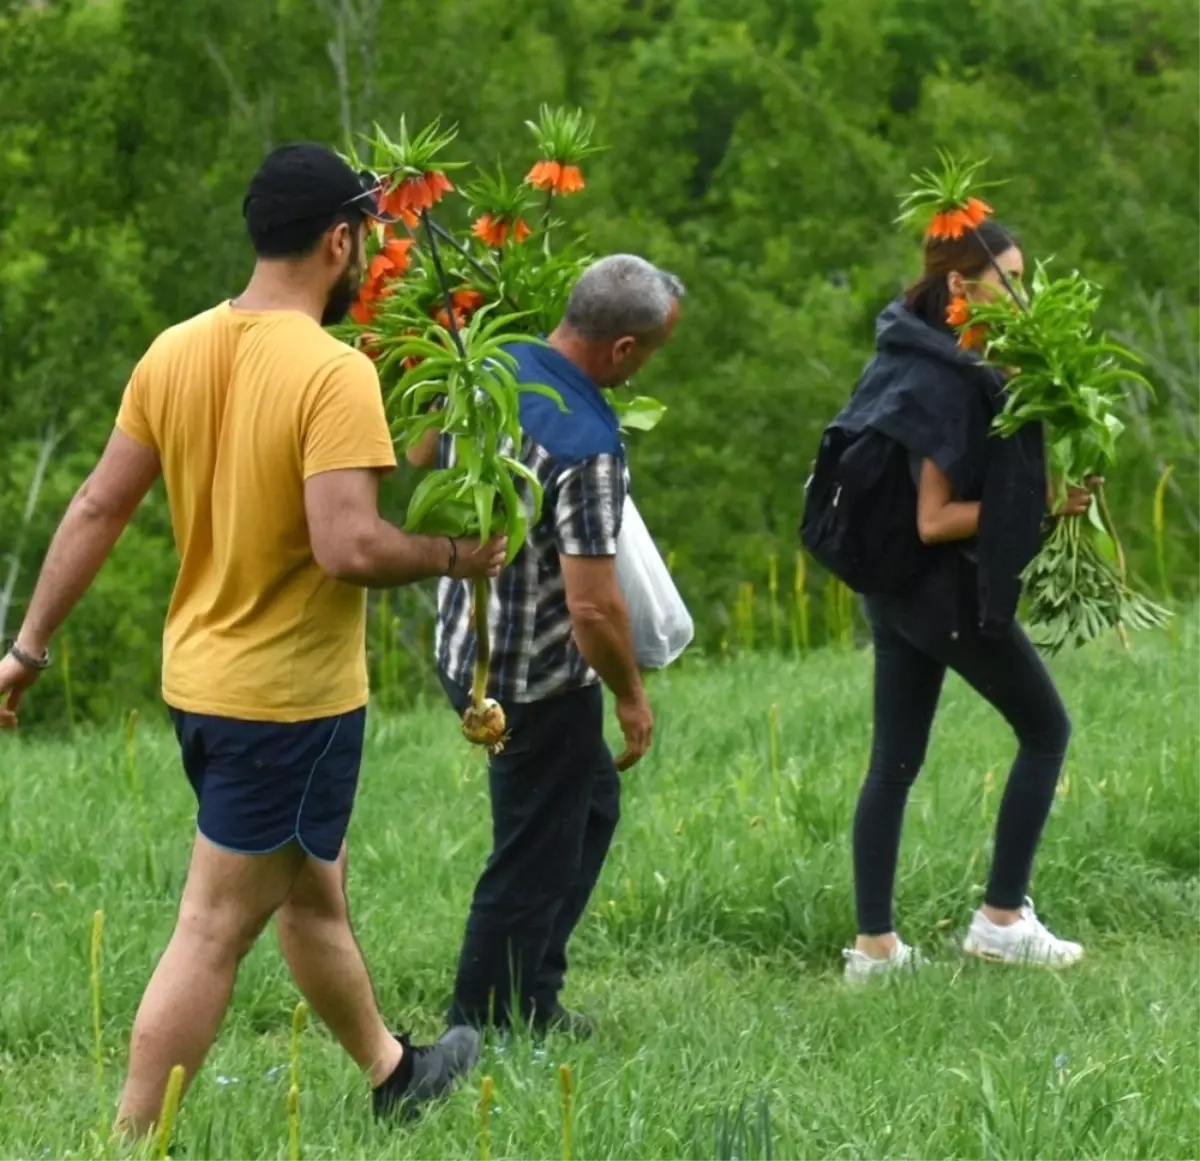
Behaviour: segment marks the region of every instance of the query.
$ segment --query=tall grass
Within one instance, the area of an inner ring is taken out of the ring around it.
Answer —
[[[400,1130],[375,1125],[361,1074],[328,1034],[305,1035],[299,1078],[294,986],[274,941],[266,937],[242,965],[231,1012],[175,1126],[181,1157],[322,1157],[1048,1157],[1194,1157],[1200,1130],[1197,961],[1200,658],[1191,614],[1175,651],[1159,633],[1128,654],[1105,641],[1052,662],[1077,730],[1036,865],[1032,893],[1050,928],[1085,943],[1085,963],[1065,974],[1012,971],[963,962],[957,944],[986,879],[995,819],[1014,745],[1008,726],[962,683],[949,682],[927,765],[910,796],[896,887],[900,930],[930,958],[929,968],[897,987],[850,994],[840,981],[841,949],[854,935],[849,833],[869,747],[870,663],[855,652],[818,647],[797,666],[785,646],[682,670],[654,691],[659,740],[624,786],[621,825],[595,896],[572,944],[565,1002],[598,1018],[594,1040],[489,1038],[481,1065],[447,1106]],[[6,785],[0,865],[7,901],[0,923],[0,1156],[88,1155],[99,1108],[98,959],[90,1008],[79,935],[103,900],[105,937],[103,1019],[127,1029],[155,958],[171,933],[195,812],[169,727],[142,722],[137,738],[148,815],[160,882],[143,875],[142,829],[133,811],[112,808],[127,736],[120,724],[75,743],[17,741],[22,776]],[[440,708],[380,717],[367,745],[347,883],[357,930],[387,1021],[424,1039],[440,1031],[472,887],[491,846],[485,777]]]

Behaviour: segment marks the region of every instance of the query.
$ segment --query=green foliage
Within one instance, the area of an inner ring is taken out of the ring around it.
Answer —
[[[577,164],[585,158],[601,151],[602,147],[593,145],[591,140],[595,127],[595,119],[578,109],[553,108],[544,104],[540,107],[538,121],[526,121],[527,126],[534,136],[540,151],[545,159],[567,164]]]
[[[1100,304],[1099,289],[1076,271],[1067,277],[1051,278],[1044,262],[1037,262],[1030,295],[970,302],[962,329],[983,332],[987,361],[1001,370],[1007,369],[1005,406],[993,425],[1002,437],[1010,437],[1028,423],[1044,424],[1052,477],[1059,486],[1054,508],[1060,508],[1070,486],[1082,487],[1115,467],[1117,440],[1126,427],[1118,415],[1135,383],[1149,390],[1150,383],[1130,365],[1140,361],[1125,347],[1096,332],[1094,319]],[[1023,574],[1030,626],[1042,646],[1053,653],[1067,644],[1084,644],[1113,629],[1162,627],[1170,612],[1130,588],[1125,579],[1123,553],[1112,528],[1106,528],[1099,513],[1104,506],[1102,492],[1099,506],[1091,506],[1089,525],[1071,517],[1059,518],[1042,549]]]
[[[1100,304],[1100,290],[1076,270],[1066,277],[1052,278],[1044,261],[1036,264],[1029,296],[1015,303],[1003,298],[970,303],[965,328],[984,327],[987,360],[995,367],[1015,371],[1005,382],[1008,399],[994,426],[999,435],[1010,436],[1027,423],[1040,422],[1046,425],[1052,472],[1061,486],[1082,484],[1089,476],[1110,471],[1116,464],[1116,441],[1126,426],[1117,414],[1123,410],[1133,384],[1150,390],[1150,384],[1132,365],[1142,362],[1129,350],[1095,331],[1095,317]]]
[[[986,159],[973,162],[958,159],[943,150],[937,150],[942,167],[939,171],[927,168],[913,175],[914,189],[901,198],[901,210],[895,221],[907,224],[915,224],[925,231],[933,214],[944,214],[965,208],[972,197],[985,188],[991,188],[1004,184],[997,181],[984,182],[977,179],[977,173],[986,163]]]
[[[1170,616],[1170,611],[1131,589],[1104,550],[1112,551],[1113,540],[1097,517],[1094,528],[1083,524],[1077,517],[1058,518],[1042,549],[1023,573],[1027,606],[1027,618],[1032,638],[1046,653],[1055,654],[1067,645],[1078,646],[1096,640],[1112,630],[1161,628]]]
[[[1177,597],[1194,592],[1200,540],[1197,402],[1200,83],[1195,8],[1184,0],[981,0],[959,8],[924,0],[686,0],[632,6],[624,0],[448,0],[444,3],[299,4],[248,0],[122,0],[120,5],[63,0],[48,5],[0,4],[0,435],[0,559],[13,550],[38,452],[52,420],[61,438],[23,540],[10,628],[21,612],[58,517],[105,442],[128,370],[158,330],[239,291],[253,261],[239,212],[247,181],[268,146],[297,138],[335,142],[349,152],[376,123],[457,126],[454,148],[494,172],[498,159],[537,159],[538,143],[524,122],[540,106],[586,109],[607,149],[586,159],[587,197],[556,200],[552,217],[582,238],[570,256],[635,251],[678,273],[690,287],[678,330],[632,388],[666,403],[670,419],[652,438],[630,442],[637,507],[675,564],[675,577],[696,618],[700,645],[716,649],[730,634],[740,584],[765,584],[768,556],[793,559],[802,487],[821,426],[842,402],[871,350],[874,315],[918,270],[913,241],[892,228],[896,191],[941,148],[990,158],[989,170],[1010,180],[994,201],[998,217],[1018,234],[1029,264],[1048,253],[1106,286],[1102,326],[1143,358],[1154,396],[1135,386],[1119,467],[1107,480],[1114,519],[1123,529],[1130,576],[1158,574],[1151,516],[1155,486],[1168,465],[1162,560]],[[157,490],[68,628],[79,715],[118,711],[131,696],[157,697],[156,643],[174,572],[169,521]],[[425,591],[391,594],[390,645],[371,654],[418,684],[429,663]],[[502,255],[475,259],[502,270],[511,311],[550,302],[529,332],[550,330],[569,283],[560,269],[550,295],[524,246],[504,245]],[[48,683],[31,702],[26,720],[64,720],[61,686]],[[415,478],[402,469],[382,489],[388,514],[402,520]],[[446,226],[456,233],[481,202],[446,199]],[[813,639],[820,641],[823,577],[812,569]],[[463,260],[455,272],[479,290],[486,281]],[[757,604],[760,640],[770,628],[764,601]],[[439,62],[413,81],[417,61]]]
[[[406,527],[415,532],[443,532],[447,525],[486,540],[501,526],[509,539],[508,558],[511,562],[524,543],[530,518],[535,524],[541,516],[542,488],[536,476],[503,448],[520,448],[519,395],[527,392],[547,395],[566,409],[557,393],[541,384],[519,383],[515,377],[516,359],[504,346],[516,340],[508,330],[511,316],[490,317],[491,306],[483,306],[453,342],[450,332],[438,326],[432,329],[442,339],[406,338],[393,351],[398,357],[421,359],[396,386],[387,405],[404,433],[402,443],[406,451],[418,445],[434,431],[454,437],[458,462],[452,467],[431,471],[419,482],[408,507]],[[528,513],[516,494],[513,477],[518,476],[531,491],[532,509]],[[444,406],[430,412],[429,404],[444,398]],[[473,510],[474,519],[460,511],[463,503]],[[532,337],[516,336],[519,341],[536,342]]]
[[[400,118],[398,140],[393,141],[376,121],[374,137],[365,138],[371,146],[372,166],[398,179],[408,176],[421,176],[433,169],[451,169],[465,166],[464,162],[445,161],[438,156],[457,138],[457,128],[442,131],[438,119],[425,126],[414,135],[409,132],[406,119],[402,114]],[[361,168],[356,156],[351,154],[352,163]]]

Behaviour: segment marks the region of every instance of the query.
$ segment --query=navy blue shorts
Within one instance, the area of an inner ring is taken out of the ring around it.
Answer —
[[[310,856],[326,862],[336,861],[347,831],[356,794],[363,749],[366,707],[341,715],[293,723],[258,722],[171,710],[184,767],[198,801],[197,827],[212,844],[235,853],[253,855],[272,853],[295,840]]]

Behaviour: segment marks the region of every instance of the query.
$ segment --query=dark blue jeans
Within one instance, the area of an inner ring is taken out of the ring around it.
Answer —
[[[873,634],[875,657],[873,744],[869,772],[859,798],[852,834],[859,934],[878,935],[893,931],[892,899],[903,817],[909,791],[922,766],[946,671],[951,668],[1002,714],[1017,736],[1018,749],[1002,799],[996,827],[993,861],[984,902],[1000,909],[1017,909],[1023,904],[1036,850],[1051,806],[1070,737],[1070,720],[1041,656],[1015,621],[1001,638],[982,637],[972,628],[973,618],[965,615],[952,633],[926,601],[900,598],[868,598],[865,603]]]
[[[598,880],[620,818],[620,780],[603,732],[604,712],[602,687],[592,686],[533,703],[504,705],[511,737],[503,752],[489,760],[489,782],[494,846],[475,888],[459,959],[453,1002],[447,1016],[449,1024],[500,1025],[545,1021],[554,1012],[567,968],[567,945]],[[470,698],[464,689],[442,682],[455,709],[461,713]]]

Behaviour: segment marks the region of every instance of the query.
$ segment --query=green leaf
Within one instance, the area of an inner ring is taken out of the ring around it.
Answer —
[[[497,476],[497,486],[500,493],[505,511],[506,529],[508,540],[506,566],[512,562],[520,551],[526,540],[528,525],[528,515],[518,495],[510,475],[502,470]]]
[[[485,541],[491,536],[493,507],[495,500],[496,491],[493,485],[485,483],[476,483],[474,487],[474,499],[480,537]]]
[[[556,403],[562,413],[569,413],[569,409],[559,393],[551,387],[540,383],[526,382],[519,382],[519,390],[524,393],[535,394],[547,398]]]
[[[422,517],[418,526],[409,526],[409,531],[426,535],[445,536],[457,538],[467,536],[479,536],[479,530],[475,506],[468,502],[455,499],[443,499]]]
[[[1101,530],[1095,534],[1094,541],[1098,550],[1104,559],[1115,565],[1119,559],[1115,542],[1107,531]]]
[[[613,404],[622,430],[651,431],[660,423],[666,412],[666,406],[659,401],[651,397],[639,395],[630,400],[617,402]]]
[[[413,531],[418,531],[424,517],[439,503],[450,496],[460,485],[463,473],[459,466],[431,472],[422,479],[414,491],[409,503],[406,516],[406,527]]]

